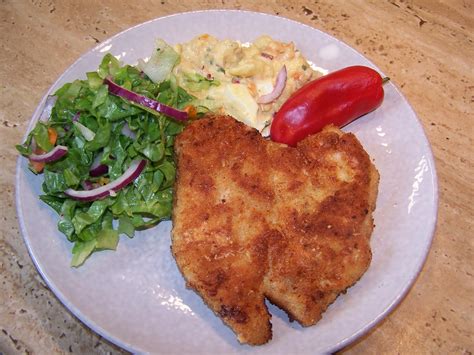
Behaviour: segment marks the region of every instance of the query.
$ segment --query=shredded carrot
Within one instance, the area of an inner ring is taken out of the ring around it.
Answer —
[[[195,118],[197,115],[197,111],[196,107],[192,105],[189,105],[184,108],[185,113],[186,112],[187,112],[190,118]]]
[[[50,143],[54,145],[56,143],[58,135],[56,130],[54,128],[50,127],[48,129],[48,135]]]
[[[45,164],[44,162],[39,162],[31,161],[30,159],[30,164],[33,169],[38,173],[41,173],[43,171]]]
[[[51,144],[55,145],[58,136],[57,132],[54,128],[50,127],[48,129],[48,137]],[[30,160],[30,164],[33,169],[38,173],[40,173],[43,171],[45,164],[44,162],[38,162]],[[39,155],[45,153],[42,149],[38,148],[34,149],[34,153]]]
[[[29,161],[31,166],[37,173],[41,173],[43,171],[45,164],[44,162],[36,162],[31,160]],[[37,147],[34,151],[35,154],[43,154],[44,152],[42,149],[38,148]]]

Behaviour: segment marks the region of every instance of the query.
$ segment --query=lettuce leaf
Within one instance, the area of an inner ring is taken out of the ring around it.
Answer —
[[[155,48],[150,58],[146,63],[142,62],[140,64],[142,70],[152,81],[156,83],[160,83],[167,79],[170,75],[174,67],[179,61],[179,54],[170,46],[164,41],[158,38],[155,43]]]
[[[142,73],[138,68],[122,64],[110,54],[105,55],[97,71],[86,74],[87,79],[74,81],[66,84],[56,91],[57,100],[48,122],[37,122],[24,144],[17,146],[18,151],[25,156],[31,153],[30,143],[34,139],[38,147],[46,151],[53,149],[48,137],[48,128],[54,128],[58,134],[57,144],[68,146],[68,154],[56,162],[46,163],[43,172],[43,194],[39,198],[60,215],[57,228],[73,243],[71,266],[76,267],[81,265],[95,252],[103,250],[116,250],[121,234],[134,238],[135,231],[152,227],[161,221],[169,219],[171,215],[176,168],[173,158],[173,146],[175,137],[183,130],[184,124],[130,103],[118,97],[109,94],[103,79],[110,76],[120,85],[171,106],[182,108],[194,102],[195,98],[178,86],[171,72],[179,57],[173,49],[159,44],[159,49],[149,62],[149,67],[159,62],[167,67],[160,69],[160,80],[152,80],[157,71]],[[68,197],[63,193],[67,188],[82,189],[85,183],[100,186],[116,179],[127,169],[131,161],[138,157],[148,160],[146,168],[135,181],[112,196],[92,202],[79,202]],[[89,174],[92,164],[97,160],[108,167],[108,173],[100,177],[93,177]],[[90,141],[86,141],[74,124],[76,120],[94,132],[96,136]],[[126,123],[135,137],[121,133]]]

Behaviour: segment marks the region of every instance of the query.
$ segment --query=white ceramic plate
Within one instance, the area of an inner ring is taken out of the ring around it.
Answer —
[[[135,352],[166,353],[328,353],[343,347],[367,331],[385,316],[403,297],[416,278],[423,264],[431,243],[437,212],[437,181],[431,149],[421,126],[411,107],[392,83],[385,86],[386,96],[382,107],[344,128],[355,133],[374,160],[381,176],[375,219],[376,227],[372,237],[373,261],[368,271],[358,283],[334,303],[314,327],[305,328],[290,322],[283,312],[272,306],[273,340],[264,346],[254,347],[239,345],[233,333],[208,309],[194,292],[187,290],[183,279],[170,252],[170,221],[140,234],[131,240],[122,236],[117,252],[98,252],[79,269],[69,268],[71,246],[56,229],[57,215],[38,199],[43,179],[28,172],[26,159],[18,159],[16,181],[18,214],[24,239],[37,269],[51,289],[69,310],[96,332],[127,350]],[[139,58],[149,56],[153,48],[154,39],[160,37],[171,43],[187,41],[199,34],[209,33],[218,37],[250,41],[263,33],[282,41],[293,41],[306,57],[322,68],[333,70],[355,64],[376,67],[360,54],[338,40],[318,30],[287,19],[258,13],[238,11],[206,11],[180,14],[154,20],[127,30],[104,42],[83,56],[64,73],[48,92],[52,93],[66,82],[85,77],[85,72],[95,70],[104,54],[110,52],[131,65]],[[34,115],[38,115],[44,102],[44,97]]]

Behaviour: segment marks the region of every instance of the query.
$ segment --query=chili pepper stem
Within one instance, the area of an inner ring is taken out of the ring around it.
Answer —
[[[386,84],[389,80],[390,82],[390,78],[389,77],[386,77],[382,78],[382,85]]]

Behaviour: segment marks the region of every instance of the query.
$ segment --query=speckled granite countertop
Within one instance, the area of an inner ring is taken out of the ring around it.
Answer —
[[[306,1],[262,1],[258,3],[249,0],[231,1],[192,0],[181,3],[173,1],[121,1],[103,0],[99,2],[79,1],[17,1],[0,1],[0,189],[4,194],[1,200],[0,237],[0,353],[10,354],[33,353],[121,353],[119,349],[91,331],[68,312],[46,286],[30,260],[19,231],[14,200],[15,144],[21,141],[30,117],[43,94],[62,72],[82,54],[110,36],[129,27],[153,18],[184,11],[217,8],[250,10],[280,15],[302,22],[338,37],[365,55],[390,76],[410,102],[419,116],[434,150],[440,186],[439,216],[435,238],[426,263],[414,286],[401,304],[371,332],[344,350],[343,353],[444,353],[471,354],[474,350],[473,203],[474,196],[473,140],[474,64],[474,3],[468,0]]]

